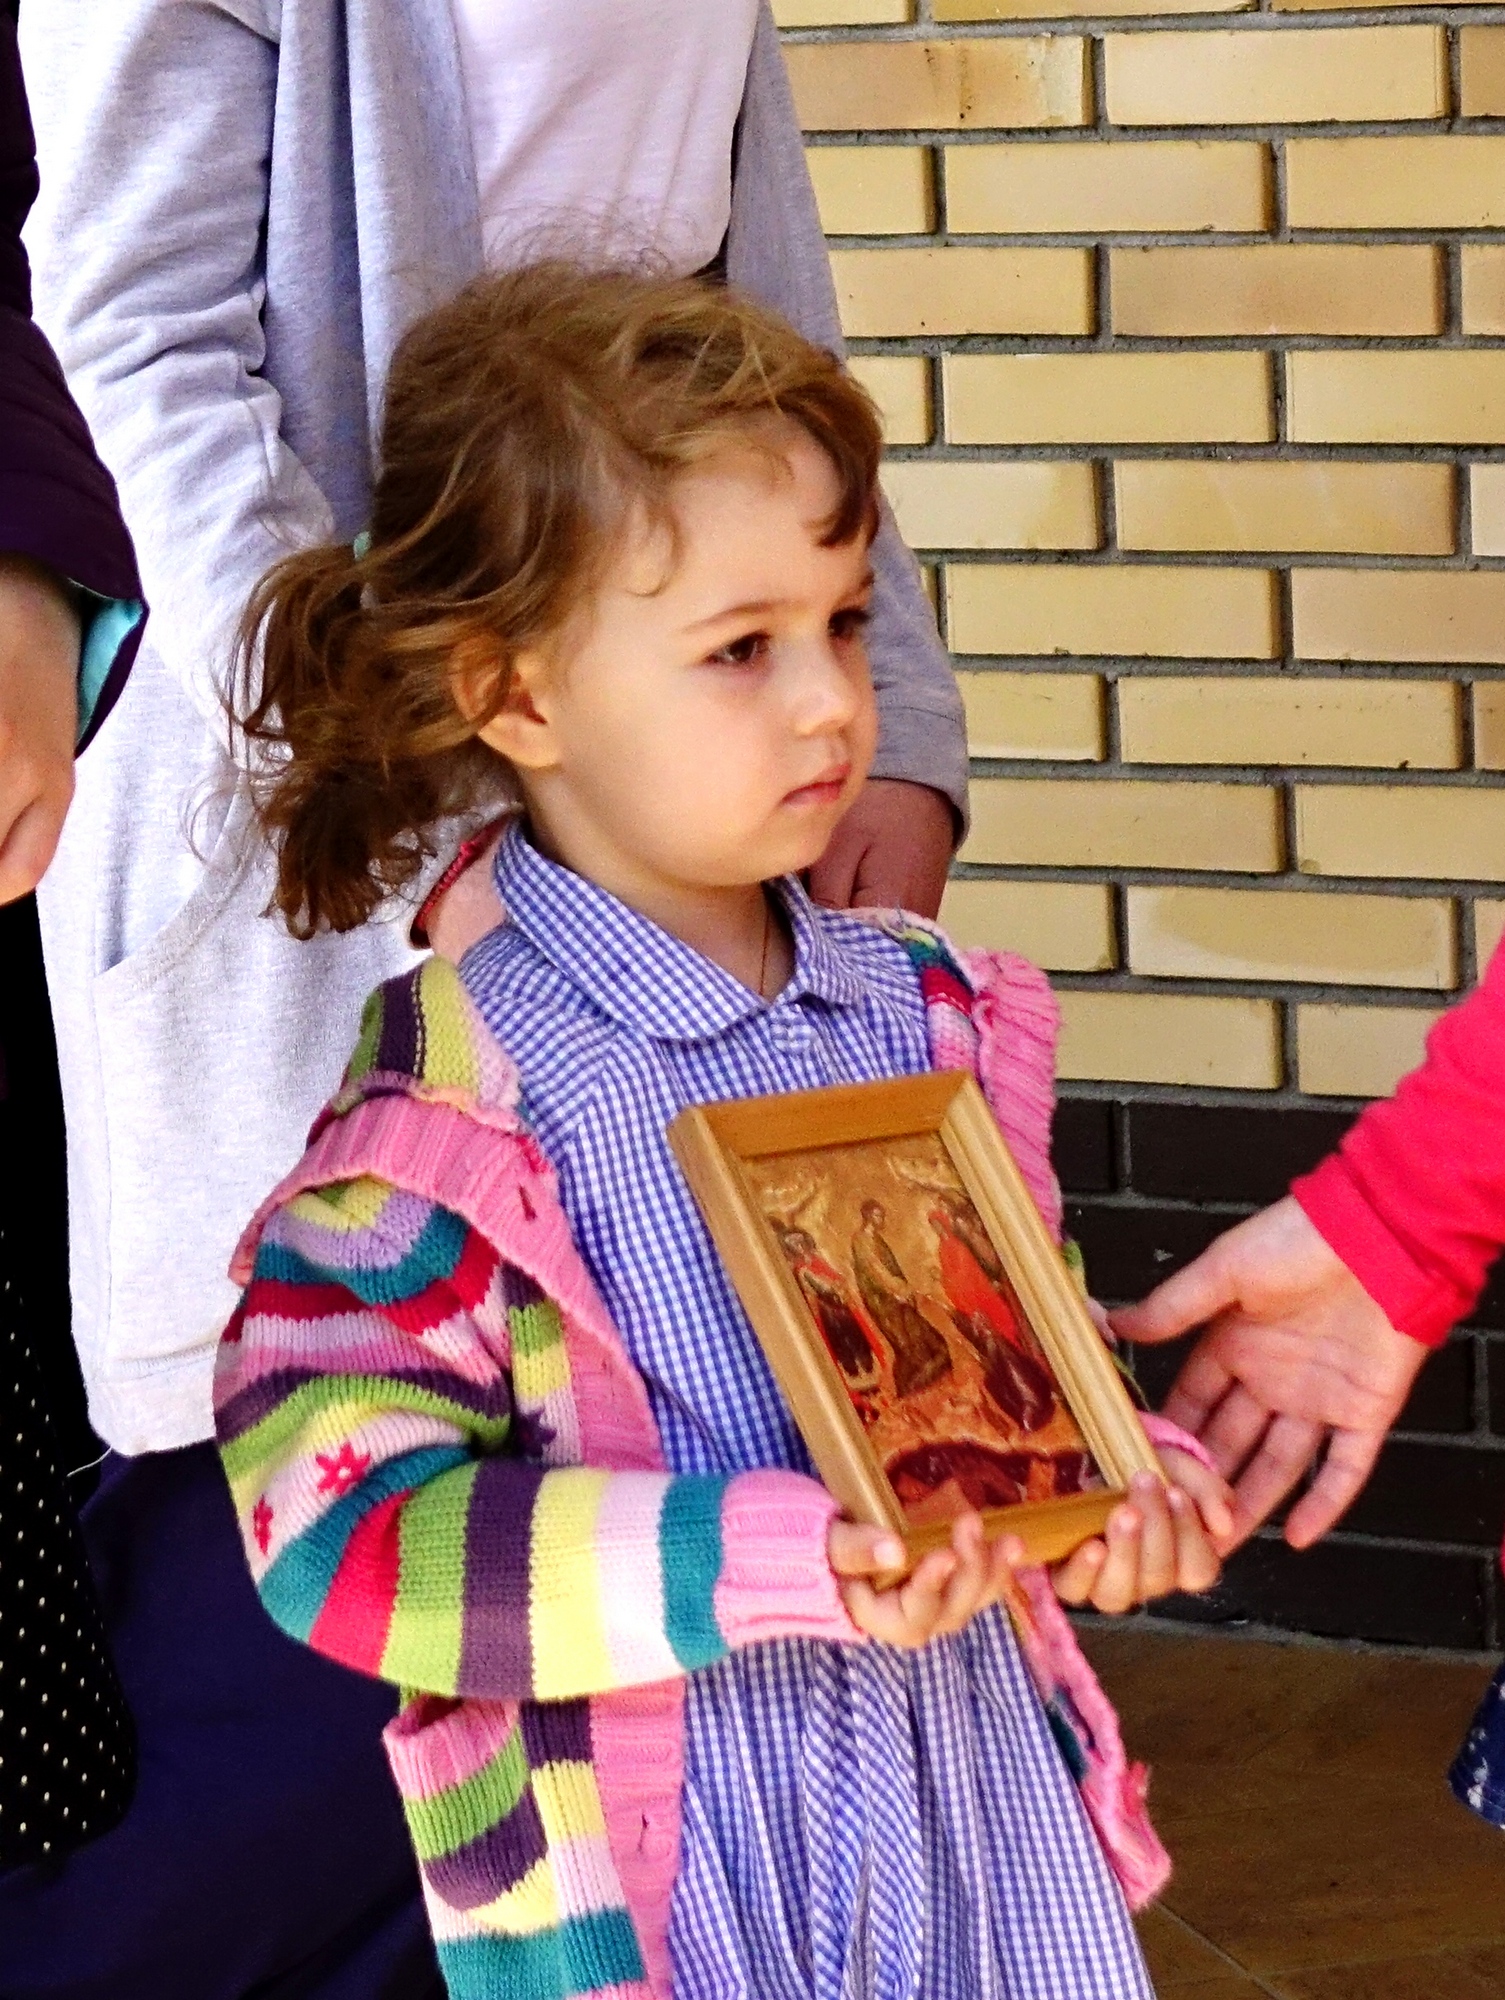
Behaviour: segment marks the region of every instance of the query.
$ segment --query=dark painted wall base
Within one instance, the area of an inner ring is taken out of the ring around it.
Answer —
[[[1497,1648],[1502,1640],[1497,1553],[1505,1526],[1505,1287],[1497,1271],[1473,1318],[1426,1366],[1368,1487],[1342,1524],[1320,1547],[1299,1556],[1268,1532],[1235,1556],[1219,1588],[1201,1600],[1177,1599],[1160,1608],[1164,1615],[1204,1624],[1252,1622],[1319,1635],[1464,1649]],[[1067,1098],[1060,1103],[1056,1129],[1057,1166],[1068,1198],[1068,1228],[1081,1245],[1094,1295],[1110,1304],[1137,1298],[1199,1251],[1233,1221],[1283,1194],[1291,1178],[1312,1166],[1340,1139],[1351,1114],[1316,1110]],[[1135,1352],[1135,1371],[1155,1402],[1170,1385],[1186,1347]]]

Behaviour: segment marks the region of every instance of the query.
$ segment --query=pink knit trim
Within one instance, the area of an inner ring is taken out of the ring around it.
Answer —
[[[859,1642],[863,1636],[848,1617],[826,1552],[830,1525],[841,1509],[816,1481],[784,1470],[759,1470],[737,1476],[728,1486],[722,1509],[723,1561],[714,1596],[716,1620],[729,1646],[734,1648],[776,1637],[803,1637],[844,1642]]]
[[[269,1199],[238,1247],[234,1276],[246,1283],[264,1217],[301,1191],[371,1174],[459,1214],[558,1305],[581,1441],[581,1462],[604,1470],[664,1470],[662,1449],[641,1378],[628,1359],[570,1234],[550,1170],[526,1135],[477,1124],[455,1107],[394,1096],[369,1099],[323,1128],[300,1164]],[[669,2000],[673,1982],[666,1939],[678,1860],[683,1766],[682,1686],[676,1682],[613,1692],[591,1700],[593,1753],[608,1842],[650,1979],[634,2000]],[[405,1711],[391,1727],[387,1748],[418,1785],[417,1768],[429,1751],[424,1729],[438,1723],[441,1738],[454,1731],[456,1761],[470,1748],[469,1703],[448,1717]],[[484,1733],[490,1724],[483,1713],[474,1725]]]
[[[1019,1573],[1035,1630],[1030,1662],[1037,1677],[1049,1676],[1042,1694],[1068,1700],[1092,1741],[1088,1773],[1081,1786],[1084,1803],[1131,1909],[1141,1909],[1162,1891],[1172,1872],[1170,1859],[1145,1810],[1149,1775],[1144,1766],[1128,1763],[1116,1714],[1085,1658],[1044,1569],[1033,1569]]]
[[[679,1864],[684,1763],[683,1683],[675,1680],[594,1698],[590,1704],[593,1764],[610,1848],[642,1953],[652,2000],[671,2000],[673,1980],[668,1938],[674,1884]]]
[[[974,1018],[978,1033],[977,1069],[982,1087],[1012,1153],[1053,1237],[1061,1239],[1063,1208],[1059,1186],[1051,1164],[1051,1133],[1055,1102],[1054,1073],[1060,1010],[1044,973],[1024,958],[1000,951],[975,950],[961,954],[961,962],[975,993]]]
[[[503,1260],[529,1276],[559,1308],[581,1433],[583,1463],[609,1470],[664,1470],[662,1450],[641,1376],[632,1366],[576,1248],[549,1172],[532,1142],[520,1132],[510,1137],[447,1105],[387,1096],[363,1102],[324,1128],[296,1168],[257,1213],[259,1217],[314,1187],[370,1176],[399,1186],[459,1215],[489,1241]],[[231,1273],[238,1284],[248,1282],[260,1220],[242,1238]]]
[[[1158,1413],[1140,1412],[1140,1422],[1151,1444],[1158,1449],[1167,1448],[1179,1451],[1190,1457],[1209,1471],[1216,1472],[1217,1468],[1212,1456],[1202,1441]]]

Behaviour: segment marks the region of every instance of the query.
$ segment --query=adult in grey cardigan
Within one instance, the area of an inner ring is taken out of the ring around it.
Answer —
[[[482,227],[449,0],[44,0],[22,21],[46,190],[30,235],[41,315],[121,481],[155,617],[134,676],[87,772],[42,906],[69,1113],[75,1323],[95,1427],[127,1454],[183,1445],[209,1436],[212,1344],[234,1301],[224,1273],[237,1228],[298,1152],[305,1126],[337,1076],[365,993],[407,963],[406,909],[350,935],[294,944],[265,913],[269,879],[234,781],[221,698],[228,637],[256,577],[289,546],[359,531],[367,513],[375,409],[392,345],[415,316],[482,268]],[[841,344],[829,269],[773,22],[762,8],[737,133],[727,275],[831,347]],[[883,725],[877,776],[947,798],[959,823],[966,799],[960,702],[913,564],[889,522],[876,549],[878,588],[871,648]]]

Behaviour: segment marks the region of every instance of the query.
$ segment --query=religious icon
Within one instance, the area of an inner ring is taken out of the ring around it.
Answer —
[[[1043,1225],[973,1078],[950,1074],[700,1107],[676,1119],[669,1137],[826,1484],[856,1517],[899,1528],[914,1557],[943,1536],[960,1510],[977,1506],[994,1528],[1004,1519],[1044,1561],[1098,1530],[1133,1471],[1157,1465],[1112,1361]]]

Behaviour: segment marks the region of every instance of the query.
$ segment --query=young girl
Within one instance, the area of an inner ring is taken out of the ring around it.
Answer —
[[[675,1113],[694,1102],[973,1065],[1052,1223],[1061,1212],[1047,1162],[1053,1010],[1042,979],[1019,961],[981,955],[964,968],[931,926],[820,909],[799,883],[869,770],[876,718],[863,645],[880,439],[873,409],[831,358],[737,295],[693,282],[584,275],[556,264],[482,282],[414,330],[395,358],[370,535],[288,559],[258,591],[247,628],[264,653],[264,688],[247,727],[265,748],[260,811],[278,847],[278,905],[298,933],[357,925],[422,865],[433,825],[509,781],[521,799],[494,863],[505,918],[453,968],[437,959],[374,996],[352,1064],[299,1166],[258,1212],[237,1257],[245,1297],[220,1349],[218,1432],[253,1575],[279,1625],[334,1658],[410,1690],[386,1741],[422,1867],[441,1963],[455,1995],[775,2000],[904,1995],[929,2000],[1125,2000],[1150,1993],[1113,1865],[1142,1891],[1164,1877],[1113,1723],[1046,1588],[1015,1576],[1017,1545],[986,1546],[974,1514],[897,1589],[873,1583],[901,1554],[889,1534],[838,1520],[706,1234],[664,1136]],[[1108,1609],[1211,1582],[1228,1517],[1219,1480],[1192,1455],[1169,1453],[1170,1489],[1151,1478],[1055,1579],[1061,1596]],[[1047,1707],[998,1602],[1014,1601]]]
[[[228,645],[256,580],[287,551],[350,538],[368,521],[381,395],[395,341],[422,313],[542,238],[613,245],[680,276],[715,266],[826,347],[841,348],[838,305],[770,0],[26,0],[19,30],[37,122],[43,193],[28,226],[39,312],[104,456],[118,476],[153,617],[110,728],[79,766],[77,798],[39,899],[67,1113],[72,1324],[94,1425],[111,1450],[85,1533],[126,1677],[149,1681],[139,1793],[107,1856],[0,1882],[0,1993],[160,2000],[186,1960],[201,1969],[195,2000],[277,1999],[290,1979],[301,2000],[440,1995],[408,1842],[374,1737],[393,1700],[281,1642],[249,1591],[213,1444],[212,1361],[234,1295],[224,1273],[245,1215],[298,1150],[374,985],[413,968],[409,906],[394,898],[371,923],[300,944],[268,909],[271,884],[222,722]],[[936,909],[967,802],[961,700],[914,564],[888,516],[875,541],[871,655],[883,736],[872,775],[811,874],[824,899]],[[311,1832],[340,1811],[365,1844],[317,1845]]]

